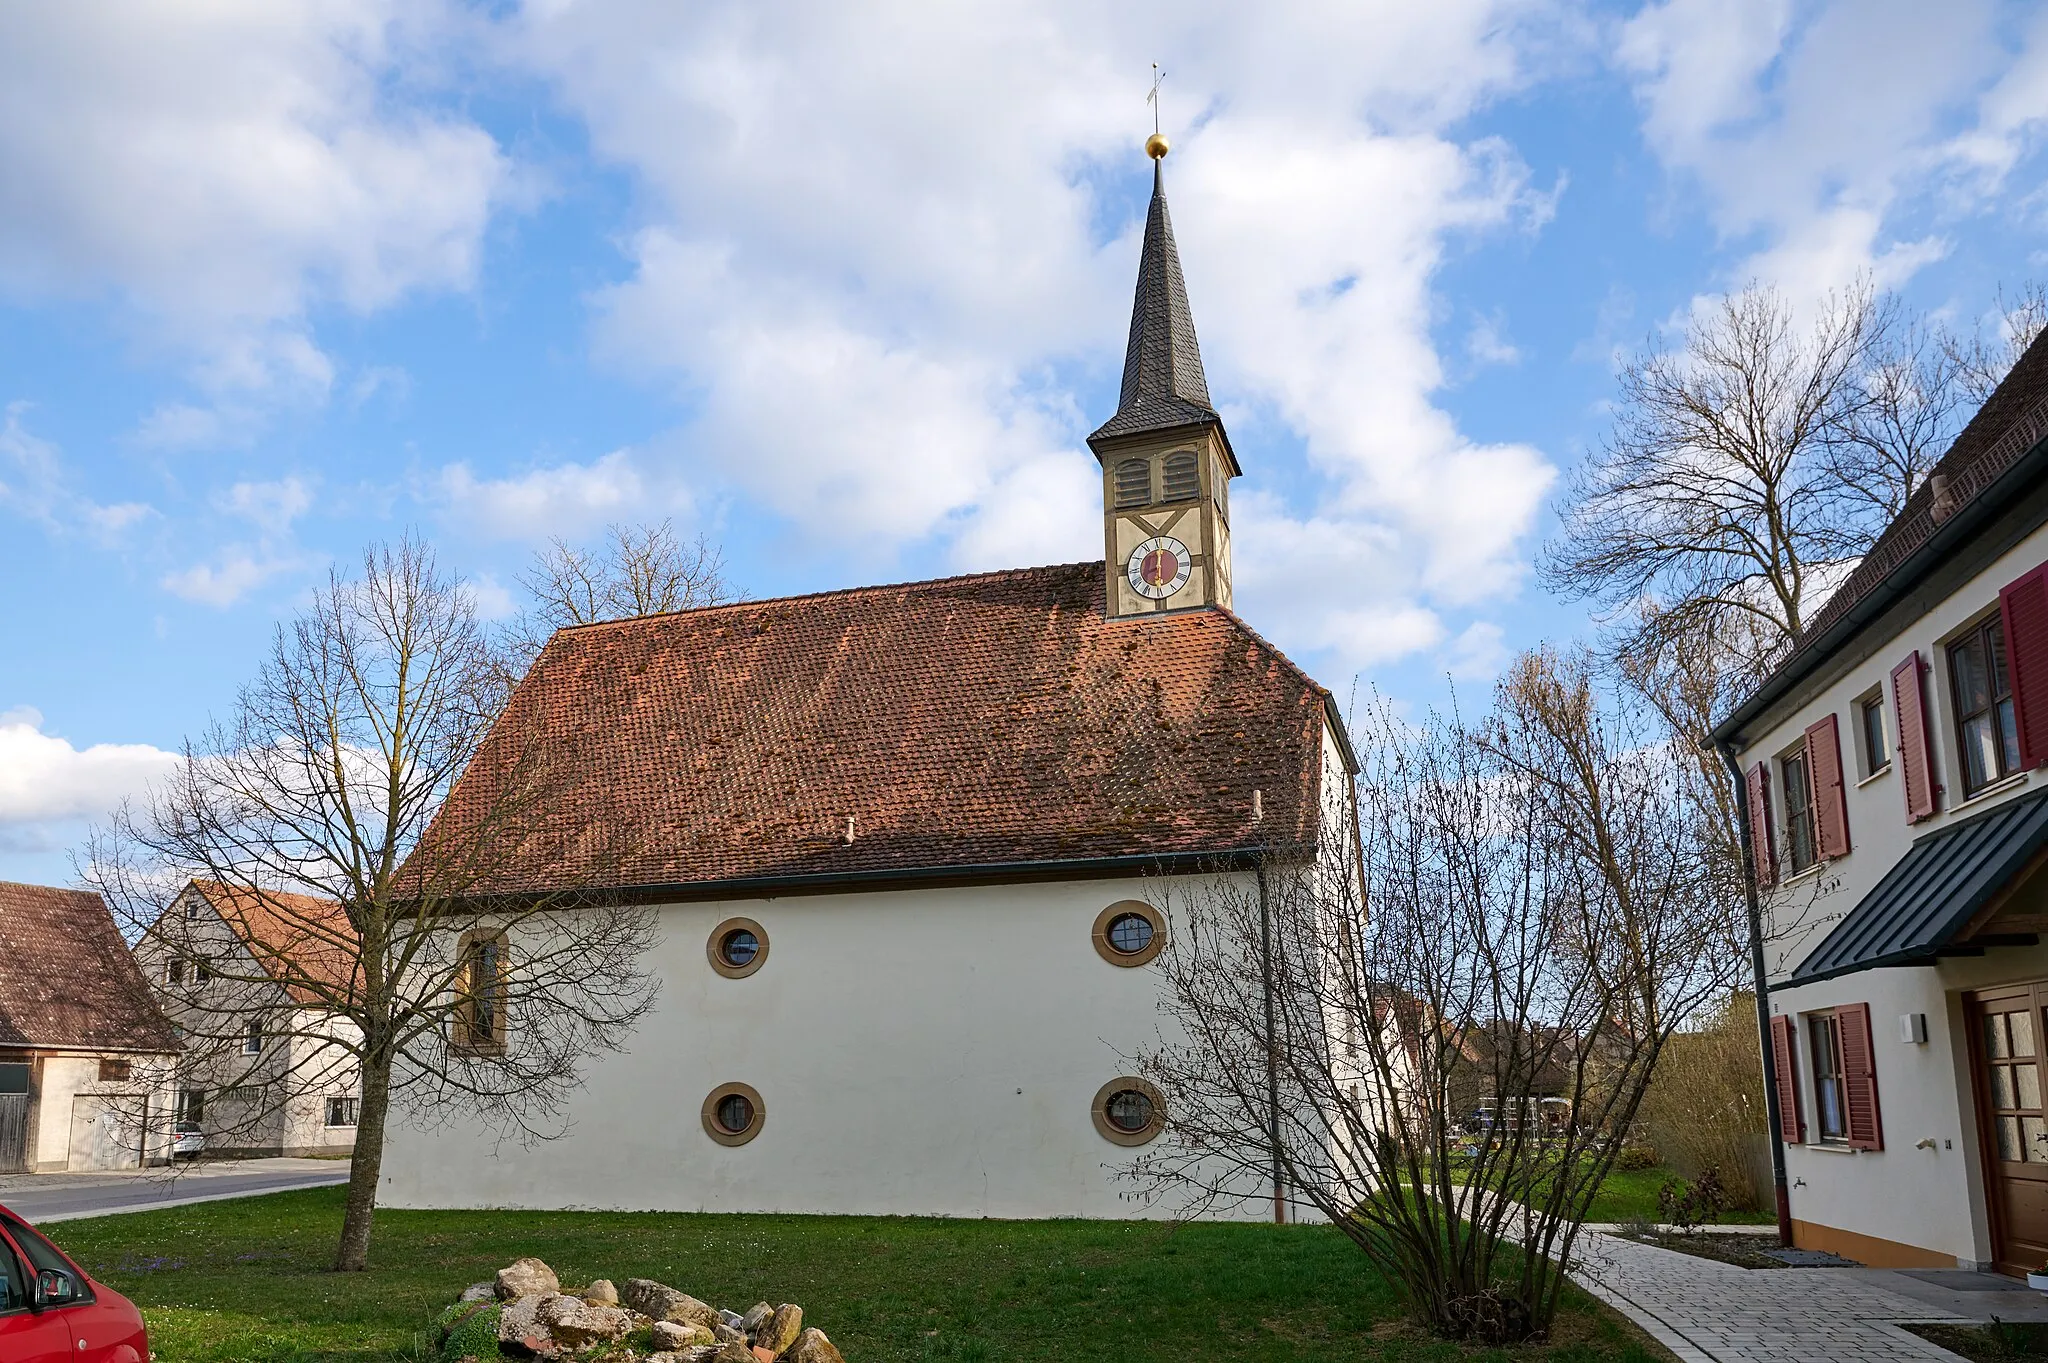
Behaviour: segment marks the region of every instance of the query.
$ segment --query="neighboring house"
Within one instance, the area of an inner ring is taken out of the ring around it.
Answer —
[[[119,1120],[128,1111],[146,1111],[154,1099],[160,1110],[164,1097],[152,1090],[179,1049],[170,1024],[156,1006],[141,971],[98,894],[0,881],[0,1172],[134,1167],[161,1152],[144,1148],[146,1125]]]
[[[1264,847],[1310,858],[1356,767],[1330,695],[1232,614],[1227,483],[1240,472],[1206,388],[1162,190],[1155,178],[1119,408],[1098,432],[1106,560],[707,608],[558,631],[527,675],[442,816],[465,820],[489,802],[495,754],[539,740],[586,777],[556,816],[570,830],[605,807],[634,810],[633,838],[547,839],[547,855],[506,847],[502,871],[479,891],[526,895],[584,885],[583,846],[629,842],[635,850],[602,887],[659,907],[658,1002],[625,1050],[591,1059],[558,1140],[527,1146],[457,1112],[399,1113],[388,1139],[379,1201],[390,1207],[565,1207],[1109,1217],[1172,1215],[1179,1203],[1148,1205],[1119,1174],[1159,1132],[1164,1111],[1131,1057],[1160,1040],[1167,910],[1221,880],[1248,887]],[[1011,493],[1019,519],[1055,504],[1022,468]],[[1272,1190],[1259,1185],[1242,1212],[1273,1215]]]
[[[1885,1266],[1991,1264],[2014,1273],[2048,1259],[2048,1110],[2041,1048],[2048,1042],[2048,876],[2048,782],[2035,772],[2048,761],[2048,340],[2030,348],[1868,554],[1814,618],[1802,644],[1715,733],[1742,766],[1745,817],[1764,908],[1771,1070],[1796,1243]]]
[[[319,997],[276,981],[271,962],[290,958],[302,969],[326,959],[333,982],[346,979],[348,957],[332,945],[349,931],[340,905],[330,900],[279,892],[260,894],[194,880],[149,930],[135,951],[167,1015],[180,1027],[188,1045],[175,1082],[174,1119],[197,1123],[208,1135],[208,1153],[235,1155],[343,1155],[353,1151],[359,1099],[359,1066],[345,1044],[358,1035],[351,1023],[332,1016]]]

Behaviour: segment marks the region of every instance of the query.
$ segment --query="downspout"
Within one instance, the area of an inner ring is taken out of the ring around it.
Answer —
[[[1262,945],[1262,974],[1266,1036],[1266,1055],[1269,1147],[1271,1152],[1274,1220],[1276,1224],[1285,1224],[1283,1164],[1279,1140],[1280,1128],[1277,1048],[1275,1035],[1276,1019],[1272,965],[1272,943],[1266,863],[1263,854],[1258,862],[1257,877]]]
[[[1770,1030],[1769,991],[1763,945],[1762,917],[1755,872],[1757,862],[1752,842],[1746,780],[1730,743],[1718,741],[1715,745],[1730,773],[1735,788],[1739,839],[1744,861],[1742,872],[1748,919],[1748,930],[1773,1177],[1778,1232],[1781,1245],[1789,1247],[1794,1243],[1774,1052]]]

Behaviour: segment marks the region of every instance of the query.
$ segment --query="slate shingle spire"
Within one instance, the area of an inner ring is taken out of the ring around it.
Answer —
[[[1221,425],[1207,387],[1164,189],[1161,159],[1154,158],[1155,182],[1147,218],[1117,413],[1089,437],[1091,447],[1104,440],[1181,427]]]

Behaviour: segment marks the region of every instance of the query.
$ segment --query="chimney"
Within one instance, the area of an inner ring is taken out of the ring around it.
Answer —
[[[1932,496],[1931,515],[1933,522],[1938,525],[1946,521],[1955,512],[1956,506],[1946,473],[1936,472],[1930,476],[1929,483]]]

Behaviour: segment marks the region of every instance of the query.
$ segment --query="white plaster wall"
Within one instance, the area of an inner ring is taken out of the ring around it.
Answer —
[[[1122,1218],[1172,1215],[1179,1201],[1146,1207],[1112,1174],[1138,1153],[1105,1142],[1092,1127],[1090,1104],[1101,1084],[1132,1070],[1118,1055],[1154,1044],[1162,1026],[1159,971],[1114,967],[1096,954],[1089,935],[1098,912],[1119,898],[1158,898],[1158,884],[1125,879],[804,896],[664,907],[652,967],[662,980],[661,999],[625,1053],[593,1059],[565,1136],[525,1148],[458,1116],[437,1125],[428,1113],[398,1112],[389,1136],[381,1200],[393,1207],[524,1207]],[[742,1147],[719,1146],[702,1131],[699,1107],[712,1088],[736,1080],[759,1090],[767,1113],[761,1135]],[[769,959],[753,976],[735,981],[715,974],[705,956],[712,928],[732,915],[757,919],[770,937]]]
[[[1775,755],[1796,743],[1806,727],[1830,711],[1836,714],[1843,747],[1851,853],[1783,884],[1767,904],[1767,960],[1773,1013],[1792,1015],[1857,1001],[1870,1003],[1885,1151],[1853,1153],[1816,1146],[1788,1148],[1787,1168],[1794,1218],[1914,1245],[1971,1262],[1989,1260],[1991,1249],[1960,994],[1995,983],[2048,977],[2048,947],[1990,948],[1983,957],[1949,959],[1935,966],[1866,971],[1796,989],[1782,987],[1792,972],[1919,838],[2037,786],[2044,774],[2032,772],[1965,803],[1954,739],[1944,642],[1996,604],[1999,589],[2048,558],[2048,527],[2035,532],[1902,629],[1875,632],[1838,660],[1741,753],[1742,766],[1771,761],[1774,823],[1782,847],[1785,820]],[[1945,788],[1935,817],[1909,826],[1897,764],[1871,777],[1862,772],[1855,700],[1882,683],[1891,743],[1898,741],[1889,671],[1916,647],[1930,667],[1924,678],[1936,780]],[[1804,1025],[1798,1030],[1798,1074],[1809,1136],[1814,1132],[1810,1059]],[[1899,1040],[1899,1015],[1926,1013],[1930,1040],[1911,1046]]]
[[[38,1171],[62,1171],[69,1167],[73,1100],[79,1093],[97,1087],[99,1059],[95,1056],[71,1056],[45,1055],[41,1063],[41,1076],[37,1107],[36,1166]]]

